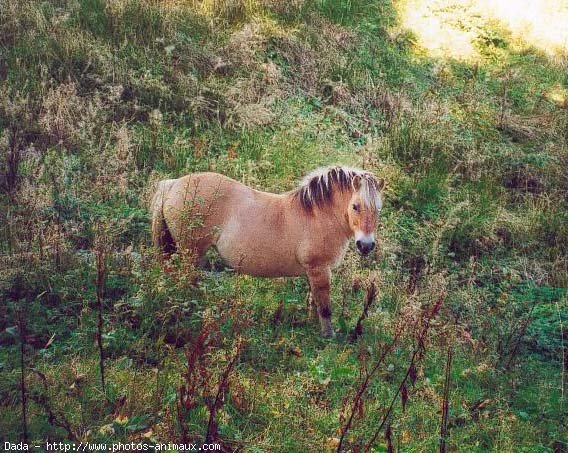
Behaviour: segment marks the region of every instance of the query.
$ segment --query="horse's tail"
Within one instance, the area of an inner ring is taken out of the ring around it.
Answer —
[[[171,179],[159,181],[156,186],[156,189],[152,198],[150,206],[151,216],[152,240],[154,245],[161,253],[163,258],[166,258],[176,251],[176,245],[164,217],[163,211],[164,207],[165,196],[172,186],[175,180]]]

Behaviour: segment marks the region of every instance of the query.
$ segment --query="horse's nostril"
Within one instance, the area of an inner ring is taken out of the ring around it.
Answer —
[[[356,246],[360,249],[362,244],[360,240],[357,240],[356,242]]]
[[[376,243],[374,242],[373,241],[370,245],[370,250],[373,250],[375,247]]]

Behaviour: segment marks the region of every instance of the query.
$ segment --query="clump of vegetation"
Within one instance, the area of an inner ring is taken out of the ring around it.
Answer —
[[[568,205],[568,105],[567,52],[520,40],[507,26],[483,15],[462,15],[453,26],[472,37],[469,58],[428,52],[421,44],[424,30],[408,30],[402,2],[356,0],[155,2],[150,0],[89,0],[67,1],[0,0],[0,300],[0,441],[218,441],[228,450],[275,451],[433,451],[563,451],[567,448],[565,386],[568,337]],[[388,180],[376,255],[363,259],[351,251],[334,277],[333,302],[340,331],[335,340],[322,340],[305,306],[308,284],[302,279],[262,280],[223,271],[194,270],[180,254],[165,273],[150,243],[148,197],[154,180],[205,170],[221,172],[258,189],[278,192],[291,189],[302,175],[316,166],[338,162],[361,166]],[[432,14],[453,22],[461,7],[452,2]]]

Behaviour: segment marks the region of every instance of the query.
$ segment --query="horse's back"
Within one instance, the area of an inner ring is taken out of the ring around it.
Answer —
[[[219,199],[223,199],[237,192],[245,192],[253,190],[243,184],[231,178],[221,174],[212,172],[200,172],[189,174],[181,177],[176,180],[176,190],[184,195],[188,195],[196,194],[201,196],[214,195]]]

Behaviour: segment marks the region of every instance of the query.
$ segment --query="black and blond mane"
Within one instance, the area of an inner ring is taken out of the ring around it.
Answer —
[[[304,210],[310,212],[316,207],[320,208],[331,204],[336,191],[342,192],[359,190],[361,195],[361,201],[367,207],[379,211],[382,207],[381,184],[372,173],[360,169],[343,166],[332,166],[318,169],[308,174],[294,192],[295,196]]]

